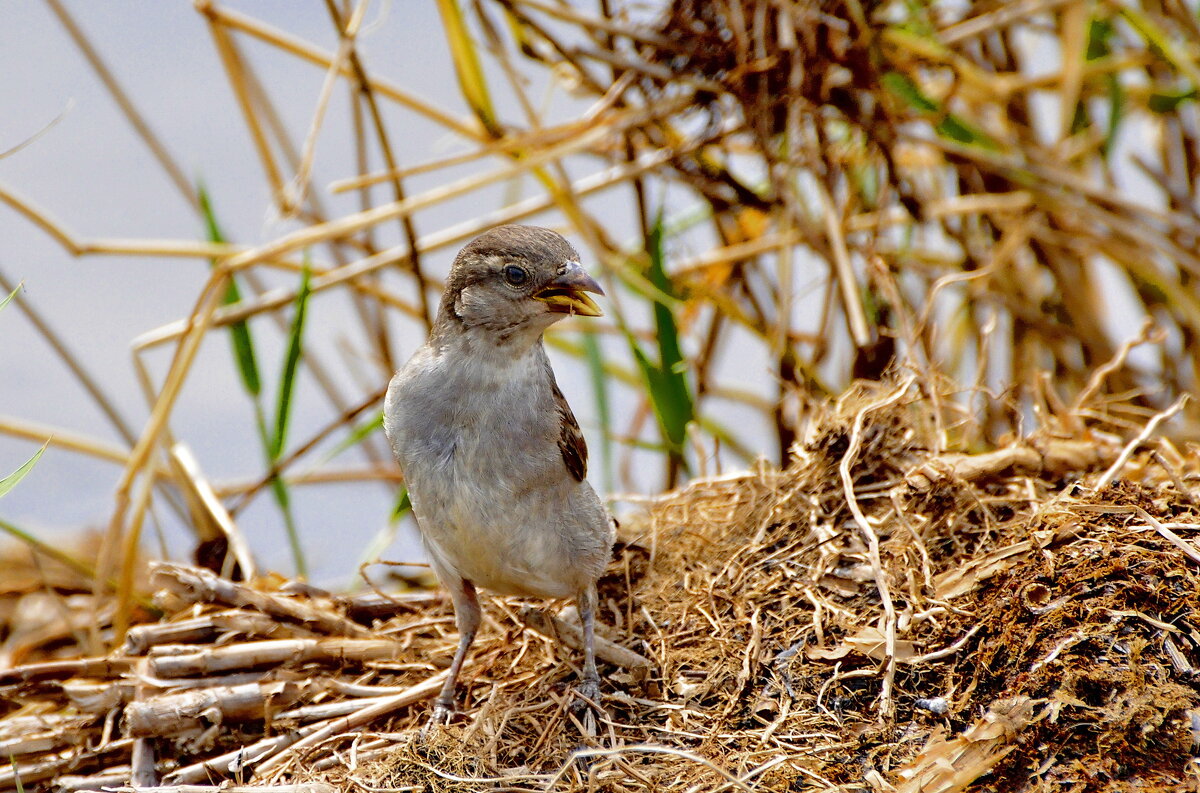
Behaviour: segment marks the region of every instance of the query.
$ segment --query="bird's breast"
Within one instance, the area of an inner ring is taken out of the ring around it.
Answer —
[[[568,476],[557,444],[559,420],[544,363],[534,359],[529,366],[510,366],[501,370],[487,362],[458,362],[456,366],[435,358],[404,368],[389,390],[384,421],[397,458],[403,470],[422,536],[431,556],[454,573],[497,592],[558,597],[572,596],[607,559],[607,516],[590,486]]]

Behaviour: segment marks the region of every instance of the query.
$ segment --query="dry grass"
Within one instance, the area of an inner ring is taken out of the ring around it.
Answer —
[[[152,579],[165,619],[135,627],[115,654],[81,659],[66,613],[8,643],[19,665],[0,674],[0,739],[17,752],[17,768],[28,789],[87,789],[131,761],[167,784],[197,784],[226,777],[233,757],[255,758],[235,777],[261,785],[331,784],[335,789],[510,790],[778,790],[787,789],[966,790],[977,782],[995,790],[1159,790],[1194,779],[1194,713],[1200,712],[1198,607],[1200,455],[1159,438],[1145,438],[1124,456],[1120,418],[1058,414],[1004,448],[984,455],[934,449],[938,409],[914,377],[813,406],[814,419],[788,465],[697,482],[654,500],[643,517],[625,523],[615,560],[600,585],[605,637],[646,657],[603,664],[604,706],[597,730],[580,725],[568,707],[578,653],[535,631],[517,599],[492,599],[462,682],[463,711],[448,728],[417,738],[455,643],[451,607],[437,594],[339,597],[266,580],[247,587],[200,570],[160,565]],[[22,598],[47,598],[43,586],[10,587],[5,600],[20,614]],[[1115,480],[1106,471],[1123,459]]]
[[[687,357],[690,399],[675,426],[655,426],[662,399],[633,360],[609,343],[602,369],[617,387],[631,386],[644,406],[603,429],[629,451],[646,442],[679,447],[683,420],[693,420],[682,460],[696,465],[720,447],[751,460],[756,453],[722,415],[728,400],[759,412],[776,427],[779,460],[799,430],[793,393],[838,394],[853,375],[876,377],[897,360],[915,359],[963,383],[1004,391],[1027,408],[1038,403],[1040,372],[1050,372],[1070,400],[1138,322],[1111,314],[1129,300],[1165,333],[1156,363],[1113,373],[1113,392],[1141,389],[1149,405],[1195,388],[1200,304],[1195,297],[1197,217],[1196,18],[1187,5],[1042,2],[990,5],[730,2],[673,4],[661,19],[570,8],[533,0],[441,6],[461,85],[476,118],[461,119],[367,69],[354,48],[365,4],[326,4],[342,45],[328,53],[271,25],[211,2],[199,3],[280,214],[302,225],[260,246],[180,240],[84,239],[13,188],[0,186],[0,199],[42,227],[74,255],[213,257],[217,265],[189,315],[134,340],[150,418],[139,432],[120,426],[129,443],[108,542],[115,547],[142,522],[154,483],[186,488],[168,464],[172,417],[203,338],[247,319],[270,314],[284,331],[299,288],[262,290],[267,270],[300,271],[302,250],[314,251],[312,294],[346,291],[358,307],[368,347],[353,354],[380,364],[374,380],[381,387],[396,362],[388,332],[397,315],[428,320],[441,283],[425,264],[428,253],[456,246],[487,227],[554,210],[624,289],[612,303],[614,323],[590,328],[601,336],[628,330],[634,340],[663,334],[644,325],[647,305],[663,299]],[[662,184],[674,185],[667,244],[700,254],[666,257],[666,291],[651,283],[645,246],[618,241],[582,200],[597,191],[625,191],[650,235]],[[327,72],[326,86],[302,135],[282,128],[271,95],[242,51],[267,46]],[[388,162],[385,173],[361,173],[328,187],[311,184],[312,158],[331,90],[352,89],[358,162]],[[458,139],[462,150],[437,162],[400,163],[378,110],[386,102],[439,125]],[[200,211],[200,198],[65,7],[51,5],[180,192]],[[542,190],[526,200],[449,228],[429,229],[426,210],[527,173]],[[343,436],[375,391],[347,395],[330,373],[340,365],[308,353],[303,361],[331,406],[331,424],[287,445],[305,451],[321,438]],[[542,120],[520,72],[538,70],[594,103],[581,117],[555,126]],[[757,344],[771,363],[775,392],[737,382],[725,362],[735,342],[740,356]],[[405,176],[468,166],[475,172],[418,195],[405,190]],[[342,189],[359,191],[363,211],[331,218],[321,200]],[[988,402],[980,440],[993,442],[1012,427],[1000,402]],[[360,440],[376,478],[388,467],[378,434]],[[171,369],[157,379],[143,362],[150,349],[173,349]],[[79,453],[114,456],[102,443],[62,436]],[[493,106],[498,80],[519,100],[511,111]],[[373,232],[398,227],[400,244],[380,250]],[[276,463],[284,478],[307,458],[293,452]],[[407,285],[379,278],[384,271],[407,273]],[[240,286],[239,300],[225,304],[231,278]],[[106,413],[119,413],[91,386]],[[18,420],[3,429],[26,435]],[[191,524],[214,519],[188,512]]]
[[[125,442],[120,446],[4,417],[0,431],[120,462],[124,470],[94,564],[57,552],[83,584],[46,578],[52,639],[9,641],[10,664],[43,654],[101,656],[147,617],[139,538],[158,507],[175,511],[202,541],[233,550],[214,564],[256,572],[236,520],[250,498],[287,491],[327,437],[360,444],[367,468],[323,467],[313,478],[393,478],[379,433],[359,434],[396,362],[389,329],[401,317],[427,323],[441,285],[427,254],[456,246],[489,226],[530,218],[567,227],[620,287],[597,334],[652,353],[649,366],[607,344],[557,342],[574,356],[603,351],[592,376],[638,394],[639,409],[604,426],[605,441],[663,449],[668,484],[721,449],[756,456],[721,413],[729,400],[771,421],[781,468],[701,481],[652,503],[605,584],[612,638],[654,659],[649,678],[609,671],[608,718],[598,736],[583,738],[564,712],[569,668],[552,643],[524,630],[513,605],[496,601],[469,672],[468,717],[423,746],[406,742],[424,707],[405,703],[350,728],[334,721],[304,753],[274,745],[256,782],[305,774],[383,785],[511,789],[725,789],[934,784],[921,775],[962,761],[964,785],[989,768],[1005,784],[1093,790],[1184,782],[1195,701],[1193,602],[1196,451],[1156,440],[1159,417],[1196,411],[1179,399],[1198,385],[1199,25],[1188,3],[1063,0],[954,4],[679,0],[653,20],[604,1],[597,11],[533,0],[438,4],[472,118],[461,119],[368,69],[355,48],[367,4],[325,3],[340,44],[332,53],[212,1],[199,2],[279,214],[298,223],[260,246],[223,241],[84,239],[21,191],[0,185],[0,198],[77,256],[146,255],[212,259],[214,269],[186,316],[133,340],[148,419],[132,430],[26,297],[15,301],[78,375]],[[378,362],[358,393],[344,393],[327,362],[305,350],[301,360],[330,404],[329,424],[288,437],[282,408],[261,478],[226,489],[210,483],[171,428],[201,344],[215,333],[243,334],[247,320],[267,316],[301,349],[304,251],[312,252],[310,294],[347,293],[357,307],[365,346],[348,357]],[[37,777],[40,748],[18,758],[23,780],[49,779],[83,756],[90,772],[116,764],[228,751],[303,721],[264,719],[156,740],[123,737],[116,717],[132,698],[79,714],[63,674],[113,680],[158,648],[32,675],[2,671],[8,726],[27,716],[93,741]],[[448,606],[419,601],[377,627],[397,640],[392,660],[308,657],[326,680],[423,687],[451,644]],[[244,50],[268,46],[328,75],[309,130],[290,134]],[[359,171],[328,187],[311,183],[312,160],[331,91],[350,89]],[[63,5],[49,3],[175,185],[204,220],[203,201]],[[379,108],[386,103],[439,125],[462,145],[438,162],[401,163]],[[529,198],[449,227],[430,228],[429,210],[527,174],[540,190]],[[530,98],[521,70],[544,71],[592,104],[578,119],[550,125]],[[586,196],[614,190],[637,206],[642,239],[628,245],[588,211]],[[749,388],[726,373],[728,356],[767,357],[770,386]],[[292,640],[312,627],[272,612],[271,624],[220,623],[242,640],[283,629]],[[293,669],[276,682],[305,703],[348,698],[344,688],[287,689]],[[359,192],[361,211],[331,217],[322,202],[343,189]],[[461,173],[420,194],[405,187],[413,174]],[[128,697],[150,700],[178,687],[136,679]],[[152,377],[146,356],[163,347],[172,353],[166,373]],[[495,80],[518,100],[514,110],[494,106]],[[200,599],[199,613],[257,605]],[[318,597],[316,608],[347,617],[353,606]],[[296,288],[266,289],[275,270],[295,276]],[[943,718],[915,703],[940,697],[950,710]],[[1154,352],[1140,368],[1129,361],[1134,342]],[[398,245],[378,246],[375,233],[391,226]],[[31,597],[38,588],[12,585],[6,597]],[[848,387],[855,376],[888,384]],[[169,619],[194,613],[174,602]]]

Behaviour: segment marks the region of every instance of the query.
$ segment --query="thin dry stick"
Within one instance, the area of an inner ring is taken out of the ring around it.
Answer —
[[[915,332],[919,335],[924,334],[929,326],[938,293],[951,285],[989,278],[998,269],[1009,262],[1013,255],[1028,242],[1030,234],[1027,225],[1022,225],[1013,230],[1007,231],[993,250],[986,265],[980,269],[948,274],[936,280],[923,297],[925,305],[915,325]]]
[[[531,172],[557,200],[558,207],[586,239],[590,247],[597,248],[594,222],[590,222],[576,198],[570,194],[570,179],[562,165],[561,160],[556,159],[548,162],[547,167],[553,171],[553,176],[541,167]],[[488,38],[488,44],[494,57],[498,60],[508,81],[509,87],[522,109],[530,128],[536,133],[543,133],[541,120],[524,88],[524,77],[519,74],[501,43],[498,35],[490,21],[480,12],[479,17]],[[513,156],[524,156],[524,151]]]
[[[790,228],[787,232],[769,232],[742,242],[709,248],[702,254],[685,260],[671,269],[677,276],[690,276],[706,269],[730,264],[755,257],[760,254],[779,250],[788,246],[793,246],[803,240],[803,236]]]
[[[11,190],[0,186],[0,199],[32,222],[52,237],[73,256],[92,254],[128,256],[211,258],[227,255],[237,250],[237,247],[221,243],[212,243],[182,240],[137,240],[100,238],[88,240],[79,238],[72,234],[46,211],[27,199],[21,197]]]
[[[425,236],[418,241],[418,248],[423,252],[432,251],[462,242],[495,225],[515,222],[552,207],[554,199],[544,196],[536,196],[496,211]],[[580,179],[574,186],[575,195],[585,196],[624,182],[661,166],[672,154],[666,151],[653,151],[644,155],[635,162],[616,166]],[[311,279],[311,292],[316,293],[387,266],[408,249],[403,244]],[[262,294],[258,299],[219,309],[213,317],[213,326],[222,326],[245,319],[255,314],[295,302],[295,289],[281,289]],[[134,345],[139,350],[176,340],[186,332],[187,321],[178,321],[141,336]]]
[[[1111,466],[1103,474],[1092,487],[1092,493],[1099,492],[1108,486],[1117,476],[1135,450],[1156,432],[1159,425],[1181,411],[1190,397],[1186,393],[1181,396],[1168,408],[1153,416],[1137,436],[1127,443]]]
[[[52,426],[15,417],[0,415],[0,433],[38,443],[44,443],[118,464],[125,464],[128,459],[128,448],[119,446]]]
[[[1074,401],[1070,411],[1073,415],[1078,414],[1099,391],[1108,376],[1122,367],[1131,351],[1136,347],[1146,343],[1161,343],[1166,337],[1165,330],[1157,328],[1152,318],[1146,318],[1137,336],[1123,343],[1113,358],[1098,367]]]
[[[612,757],[617,758],[631,754],[655,754],[666,755],[697,764],[709,769],[721,776],[729,786],[751,793],[755,793],[754,789],[726,769],[695,753],[673,747],[650,744],[634,744],[629,746],[607,749],[585,749],[574,752],[552,777],[545,787],[546,790],[553,790],[567,772],[576,767],[577,761],[589,758]]]
[[[364,325],[368,330],[368,335],[375,347],[375,356],[381,369],[386,372],[394,371],[396,367],[388,325],[387,302],[379,299],[372,306],[360,298],[355,299]],[[369,172],[370,155],[364,115],[364,102],[357,97],[353,87],[349,87],[348,93],[351,109],[350,118],[354,143],[355,165],[354,170],[359,176]],[[372,204],[372,195],[369,186],[358,189],[358,207],[360,211],[369,209]],[[355,239],[360,239],[367,250],[376,251],[378,246],[374,230],[365,230]],[[373,286],[379,286],[380,280],[377,274],[361,280]]]
[[[281,765],[288,757],[319,743],[336,734],[344,733],[362,726],[382,716],[431,696],[439,690],[446,676],[446,672],[441,672],[399,693],[365,707],[352,715],[331,720],[311,734],[265,760],[255,768],[255,774],[258,778]]]
[[[30,146],[59,124],[69,113],[75,105],[74,99],[68,99],[62,111],[55,117],[48,122],[38,131],[6,150],[0,150],[0,161],[16,154]]]
[[[230,28],[238,30],[274,46],[283,51],[326,69],[333,63],[333,56],[306,41],[267,25],[257,20],[226,8],[216,6],[209,0],[197,0],[195,4],[198,11]],[[372,90],[430,119],[469,140],[483,141],[489,138],[476,124],[463,121],[444,112],[400,87],[386,81],[373,78],[367,83]],[[350,66],[345,71],[349,77]]]
[[[1008,26],[1019,20],[1027,19],[1046,10],[1052,9],[1065,4],[1078,2],[1076,0],[1020,0],[1004,4],[991,11],[966,19],[940,31],[938,37],[941,43],[947,46],[958,43],[965,39],[982,35]]]
[[[226,73],[229,84],[232,89],[250,133],[258,159],[261,164],[272,195],[278,199],[283,195],[284,183],[281,169],[275,158],[255,108],[250,85],[246,78],[246,67],[228,31],[210,18],[210,33]]]
[[[246,507],[256,494],[269,485],[276,476],[314,448],[322,441],[370,408],[379,404],[387,388],[380,388],[368,395],[356,405],[344,410],[341,414],[315,433],[307,440],[299,444],[284,457],[272,464],[271,469],[253,483],[240,492],[238,501],[231,505],[229,511],[236,514]]]
[[[58,334],[32,305],[23,293],[16,300],[16,307],[22,312],[43,338],[54,350],[91,397],[120,436],[132,447],[135,440],[134,433],[109,397],[104,393],[99,384],[84,367],[81,361],[67,348],[66,344]],[[5,274],[0,270],[0,289],[10,294],[15,288]],[[124,451],[119,453],[124,458]]]
[[[615,89],[596,102],[582,117],[551,126],[543,126],[523,132],[516,131],[502,139],[489,139],[467,152],[404,168],[394,171],[385,170],[334,181],[329,186],[330,192],[337,193],[377,184],[397,177],[401,178],[463,165],[491,156],[510,157],[561,143],[590,129],[605,128],[614,134],[641,127],[685,109],[695,101],[690,97],[683,97],[648,108],[639,107],[611,109],[617,93]]]
[[[360,94],[368,109],[381,154],[388,169],[398,171],[398,161],[393,151],[384,120],[365,70],[355,48],[351,46],[349,53],[349,63],[359,87]],[[404,215],[399,218],[402,231],[408,247],[407,262],[414,280],[423,321],[427,329],[432,327],[433,317],[427,280],[422,268],[417,244],[418,236],[412,215]],[[327,10],[338,29],[339,36],[352,36],[362,19],[353,20],[349,26],[344,25],[336,5],[330,0],[326,0]],[[406,192],[399,177],[390,178],[394,201],[403,201],[406,197]],[[365,1],[358,11],[365,10]]]
[[[120,645],[130,624],[135,595],[134,591],[135,575],[141,561],[138,553],[145,516],[150,504],[157,480],[157,469],[151,466],[140,480],[133,504],[132,518],[124,534],[119,561],[120,568],[116,592],[115,612],[112,620],[114,645]],[[102,602],[100,598],[95,598],[94,608],[97,613],[97,625],[99,608]]]
[[[950,645],[939,650],[935,651],[919,656],[915,656],[905,659],[905,663],[911,665],[917,665],[931,661],[947,657],[959,651],[982,626],[981,624],[976,624],[971,628],[961,637]]]
[[[611,18],[594,16],[582,13],[566,5],[556,5],[538,0],[514,0],[519,4],[565,21],[571,22],[581,27],[627,37],[635,41],[640,41],[665,49],[678,49],[674,42],[654,32],[652,28],[630,25],[615,21]]]
[[[214,785],[186,784],[155,786],[105,787],[103,789],[109,793],[337,793],[338,788],[330,784],[322,782],[305,782],[285,785]]]
[[[1074,511],[1080,511],[1109,514],[1135,514],[1147,522],[1147,527],[1154,530],[1182,551],[1195,562],[1200,563],[1200,550],[1196,546],[1179,535],[1140,507],[1132,505],[1098,504],[1073,504],[1069,507]]]
[[[1160,451],[1156,449],[1152,453],[1153,458],[1168,475],[1177,491],[1191,503],[1196,506],[1200,506],[1200,500],[1185,483],[1180,476],[1174,465],[1172,465]]]
[[[198,210],[198,200],[194,190],[182,177],[180,170],[143,121],[81,33],[59,7],[55,4],[56,11],[105,84],[109,87],[119,105],[188,201]],[[334,391],[332,383],[315,360],[308,356],[310,369],[335,403],[340,407],[341,402]],[[232,41],[227,41],[227,46],[222,52],[226,49],[236,58],[237,52]],[[119,252],[115,251],[88,251],[72,250],[77,256],[82,252]],[[282,146],[287,147],[286,136],[281,136]],[[257,87],[257,81],[249,80],[251,88]],[[171,498],[172,506],[178,509],[177,500]],[[252,77],[251,73],[241,72],[247,77]],[[105,245],[113,246],[112,241]],[[133,440],[129,437],[131,445]],[[250,119],[253,126],[254,120]]]
[[[104,548],[114,549],[119,546],[130,504],[129,492],[136,478],[145,473],[153,450],[158,442],[198,350],[222,296],[228,276],[228,269],[220,264],[212,272],[201,294],[187,331],[181,338],[163,385],[146,426],[130,454],[129,459],[115,492],[116,505],[110,519]],[[94,594],[98,603],[106,581],[111,576],[111,558],[101,558],[104,564],[98,563]]]
[[[510,179],[554,159],[576,151],[584,150],[601,139],[603,132],[597,131],[567,142],[550,150],[539,152],[518,163],[482,174],[469,176],[419,195],[396,201],[334,220],[316,224],[284,235],[259,247],[234,254],[227,259],[226,264],[232,271],[244,268],[270,257],[327,241],[349,236],[377,224],[412,214],[419,210],[477,190],[489,184]]]
[[[152,584],[158,587],[172,590],[177,598],[191,602],[217,602],[235,606],[249,606],[262,612],[310,626],[336,636],[370,637],[371,631],[325,606],[259,590],[247,585],[221,578],[212,570],[167,562],[151,562]]]
[[[1195,562],[1200,563],[1200,552],[1193,543],[1189,542],[1161,523],[1142,508],[1137,506],[1136,513],[1152,527],[1158,533],[1182,551]]]
[[[171,157],[166,148],[151,129],[148,123],[138,111],[131,100],[75,21],[58,0],[45,0],[49,5],[101,81],[109,91],[116,103],[185,199],[198,211],[199,207],[198,196],[187,178]]]
[[[327,72],[320,91],[308,132],[303,143],[299,166],[285,196],[287,204],[286,210],[294,212],[297,207],[302,204],[309,189],[316,145],[334,87],[348,59],[354,44],[353,36],[348,32],[341,41],[333,63]],[[364,2],[360,2],[358,8],[362,9]],[[354,19],[361,19],[357,13]]]
[[[879,698],[879,707],[881,719],[891,712],[891,693],[894,681],[896,661],[896,614],[889,587],[886,572],[883,568],[879,547],[879,539],[860,506],[855,495],[851,466],[861,446],[861,437],[866,415],[870,412],[892,405],[902,399],[917,378],[910,373],[893,392],[883,399],[864,406],[855,416],[848,447],[839,466],[839,472],[847,504],[868,546],[868,554],[881,602],[884,608],[885,637],[887,658],[885,675]]]
[[[171,447],[170,457],[177,464],[184,486],[189,487],[196,499],[206,511],[208,516],[227,541],[240,568],[243,579],[251,581],[256,580],[258,574],[253,555],[243,533],[238,529],[229,512],[217,497],[209,481],[202,472],[198,461],[187,446],[177,443]]]
[[[1005,177],[1014,176],[1031,183],[1028,188],[1038,194],[1038,203],[1065,216],[1080,214],[1125,237],[1133,243],[1148,250],[1158,250],[1177,264],[1195,274],[1200,275],[1200,259],[1194,251],[1175,243],[1171,236],[1153,231],[1167,225],[1178,227],[1178,231],[1194,233],[1200,226],[1200,219],[1177,212],[1154,210],[1105,187],[1101,187],[1055,165],[1047,155],[1044,161],[1034,161],[1039,152],[1027,149],[1020,154],[1006,154],[958,143],[947,139],[914,132],[900,132],[904,138],[968,159],[983,168]]]
[[[840,214],[836,210],[833,200],[820,180],[814,180],[822,206],[822,213],[829,244],[833,254],[835,270],[841,290],[843,304],[852,339],[856,347],[865,347],[870,341],[870,335],[860,295],[859,287],[848,252]]]
[[[253,744],[181,768],[166,775],[164,781],[180,784],[194,783],[213,778],[222,778],[231,773],[242,773],[246,767],[269,753],[289,745],[319,729],[321,725],[306,725],[286,734],[265,738]]]

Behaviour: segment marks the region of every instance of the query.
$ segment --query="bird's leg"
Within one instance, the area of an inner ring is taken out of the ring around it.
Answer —
[[[454,711],[454,703],[456,682],[467,652],[473,642],[481,620],[481,611],[474,585],[469,581],[461,579],[457,585],[449,587],[454,607],[457,627],[460,635],[458,647],[449,669],[447,678],[436,700],[431,717],[423,732],[433,727],[447,724]]]
[[[577,597],[577,605],[582,625],[585,657],[582,679],[578,689],[581,696],[598,706],[600,701],[599,676],[595,660],[595,647],[594,626],[597,595],[595,584],[592,584]]]

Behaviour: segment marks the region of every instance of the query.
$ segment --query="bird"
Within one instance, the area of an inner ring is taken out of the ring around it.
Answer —
[[[604,290],[583,267],[577,251],[558,232],[535,226],[503,225],[482,234],[464,246],[453,261],[428,339],[392,377],[385,397],[384,428],[405,483],[420,537],[431,567],[452,599],[459,643],[426,728],[449,723],[453,714],[456,681],[482,619],[477,587],[499,594],[576,600],[584,637],[584,665],[577,691],[587,706],[601,702],[594,633],[598,580],[610,558],[616,523],[587,479],[587,445],[576,418],[558,386],[542,340],[545,330],[566,316],[597,317],[604,313],[589,293],[604,296]]]

